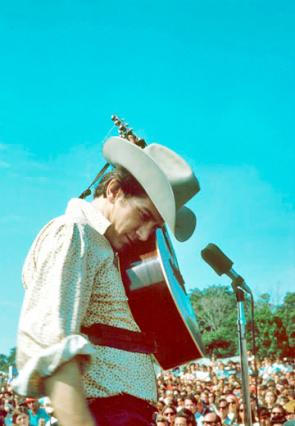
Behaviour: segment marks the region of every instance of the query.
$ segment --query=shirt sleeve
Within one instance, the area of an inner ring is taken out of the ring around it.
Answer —
[[[93,258],[91,247],[91,233],[88,225],[68,222],[59,218],[49,223],[38,235],[26,259],[23,270],[23,282],[25,289],[25,295],[19,325],[17,353],[17,365],[20,373],[13,383],[14,390],[21,395],[39,396],[44,394],[44,377],[52,375],[59,366],[77,356],[86,363],[94,352],[94,348],[85,336],[80,333],[80,328],[87,311],[95,275],[97,271],[97,263]]]

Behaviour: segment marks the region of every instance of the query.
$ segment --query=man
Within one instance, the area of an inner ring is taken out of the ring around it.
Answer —
[[[277,403],[272,407],[270,419],[272,425],[278,424],[282,424],[286,422],[287,420],[286,416],[286,412],[283,406],[282,405]]]
[[[189,409],[184,408],[178,412],[175,417],[174,426],[197,426],[197,424],[195,418],[193,414]]]
[[[230,418],[228,415],[229,410],[228,405],[228,404],[225,398],[221,398],[219,401],[218,410],[219,416],[221,417],[222,425],[231,425],[232,423]]]
[[[198,426],[201,426],[204,414],[209,410],[206,406],[201,400],[199,401],[192,395],[190,395],[185,398],[184,407],[192,412],[195,418],[196,422]]]
[[[260,426],[270,426],[270,413],[267,407],[261,406],[259,407],[258,408],[258,417]]]
[[[40,420],[43,419],[45,424],[47,420],[48,421],[50,417],[49,416],[46,412],[45,409],[41,408],[38,399],[28,398],[25,401],[25,402],[28,408],[29,422],[30,426],[39,426]]]
[[[156,425],[157,426],[169,426],[170,424],[166,417],[164,415],[158,414],[156,417],[155,421]]]
[[[210,412],[206,414],[205,415],[203,419],[203,425],[206,426],[210,425],[213,426],[220,426],[222,425],[220,417],[215,413],[211,412]]]
[[[232,394],[228,394],[230,395],[227,395],[226,400],[227,401],[229,410],[228,415],[232,422],[235,422],[237,418],[238,414],[238,401],[236,397]]]
[[[200,396],[200,400],[207,408],[209,405],[209,392],[206,390],[205,390],[201,392]]]
[[[123,330],[128,334],[141,333],[132,315],[117,265],[116,252],[121,255],[146,241],[154,234],[156,229],[166,223],[177,239],[183,241],[190,237],[195,227],[195,215],[183,205],[199,191],[198,181],[187,163],[174,152],[158,144],[153,144],[143,149],[124,139],[112,137],[104,144],[103,153],[106,160],[115,167],[111,173],[105,176],[97,188],[94,199],[91,203],[78,199],[71,200],[65,214],[46,225],[41,231],[32,245],[24,266],[23,279],[26,292],[19,327],[17,358],[19,375],[14,384],[15,391],[23,395],[37,396],[47,394],[51,399],[56,417],[63,426],[126,425],[148,425],[151,421],[156,399],[156,383],[151,355],[127,348],[116,348],[116,333],[112,333],[113,345],[94,344],[92,335],[87,332],[92,325],[99,324],[114,330]]]
[[[194,415],[196,415],[198,407],[198,402],[196,398],[192,395],[188,395],[185,399],[184,404],[184,408],[191,411]]]

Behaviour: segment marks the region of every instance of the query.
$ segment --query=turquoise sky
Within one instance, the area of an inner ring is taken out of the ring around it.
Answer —
[[[188,289],[229,283],[228,279],[218,277],[200,257],[200,252],[210,241],[218,244],[235,262],[235,267],[246,279],[256,297],[263,292],[271,292],[273,303],[279,302],[287,291],[294,291],[295,259],[294,183],[295,1],[254,0],[126,1],[63,0],[39,1],[0,1],[0,175],[1,195],[0,238],[0,317],[1,327],[0,352],[6,353],[15,343],[16,326],[22,299],[21,268],[26,253],[37,232],[47,221],[63,212],[68,199],[79,194],[95,175],[103,163],[100,157],[102,141],[112,126],[110,117],[114,112],[125,118],[135,130],[149,142],[158,141],[176,150],[192,163],[203,189],[191,204],[198,216],[198,230],[190,241],[175,247]]]

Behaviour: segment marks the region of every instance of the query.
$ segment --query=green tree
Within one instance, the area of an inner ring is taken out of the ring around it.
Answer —
[[[200,326],[203,341],[208,355],[225,356],[230,356],[236,354],[237,348],[236,306],[235,296],[227,286],[218,286],[214,285],[203,290],[194,289],[190,295],[191,302],[197,316]]]
[[[282,320],[276,313],[276,307],[272,306],[269,294],[265,293],[260,296],[255,306],[255,329],[256,339],[257,355],[260,357],[276,357],[280,356],[285,352],[288,345],[286,330]],[[249,333],[247,338],[250,338]]]
[[[287,346],[282,354],[285,356],[294,357],[295,353],[295,293],[288,292],[285,296],[284,300],[282,305],[278,307],[277,311],[277,315],[282,321],[284,328],[285,326],[287,337]]]
[[[15,365],[16,349],[17,348],[12,348],[8,356],[3,354],[0,354],[0,371],[8,372],[9,366],[11,365]]]
[[[0,354],[0,371],[2,371],[7,372],[8,370],[8,363],[7,356],[3,354]]]

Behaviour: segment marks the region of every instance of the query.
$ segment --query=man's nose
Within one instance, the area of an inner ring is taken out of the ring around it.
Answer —
[[[142,226],[136,231],[137,236],[140,241],[147,241],[148,239],[151,235],[153,230],[153,226],[149,226],[146,224]]]

